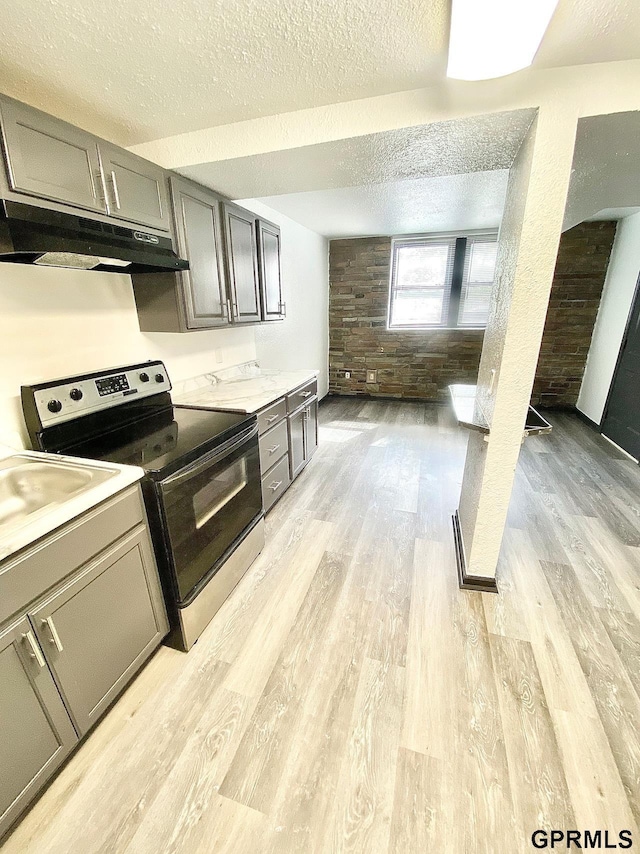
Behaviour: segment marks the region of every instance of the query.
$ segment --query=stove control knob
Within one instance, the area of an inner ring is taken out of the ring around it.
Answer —
[[[48,402],[47,407],[50,412],[55,413],[59,413],[62,409],[62,404],[58,399],[53,399]]]
[[[155,376],[155,381],[158,383],[163,383],[165,380],[164,374],[158,373]]]
[[[144,372],[143,372],[139,374],[139,380],[143,383],[145,383],[149,381],[149,377],[148,373]]]
[[[83,397],[83,391],[79,388],[73,388],[70,392],[70,396],[71,400],[76,401],[80,401]]]

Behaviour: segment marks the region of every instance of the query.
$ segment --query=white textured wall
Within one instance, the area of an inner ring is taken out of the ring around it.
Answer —
[[[254,327],[257,357],[262,367],[285,369],[311,368],[319,370],[319,395],[324,396],[328,389],[328,348],[329,344],[328,311],[329,280],[328,275],[328,240],[258,201],[250,198],[239,203],[280,226],[282,243],[282,273],[283,295],[287,308],[286,320]]]
[[[127,275],[41,268],[4,263],[0,267],[0,440],[13,445],[21,439],[26,442],[19,396],[21,384],[153,358],[164,358],[172,380],[184,379],[218,367],[235,364],[255,358],[254,328],[202,331],[186,334],[140,333],[130,279]]]
[[[534,379],[559,242],[571,167],[577,123],[576,113],[548,108],[541,109],[510,171],[504,215],[500,232],[496,279],[478,376],[478,402],[490,427],[489,442],[484,442],[480,434],[473,432],[469,440],[459,508],[460,520],[469,576],[494,579],[526,415]],[[493,389],[489,391],[491,370],[497,371]]]
[[[595,422],[600,423],[629,314],[640,270],[640,212],[621,221],[618,226],[610,260],[599,310],[595,325],[582,384],[577,404],[577,408]]]
[[[255,201],[250,207],[282,226],[282,271],[288,319],[271,325],[192,332],[184,334],[140,333],[130,279],[127,275],[41,268],[14,264],[0,264],[0,442],[26,442],[19,397],[20,384],[153,358],[164,359],[173,382],[257,358],[264,367],[284,369],[313,368],[320,370],[319,391],[325,395],[328,383],[328,240]]]

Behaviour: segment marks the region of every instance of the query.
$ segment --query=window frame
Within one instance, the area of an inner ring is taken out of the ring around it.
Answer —
[[[386,331],[413,331],[436,330],[476,331],[486,329],[486,325],[478,326],[459,324],[459,318],[466,260],[468,239],[488,238],[491,242],[498,242],[498,230],[471,231],[459,233],[436,233],[417,235],[393,236],[391,243],[391,250]],[[391,324],[394,295],[398,289],[395,285],[396,259],[396,247],[433,243],[440,244],[454,240],[454,256],[451,268],[451,278],[449,284],[447,314],[446,321],[439,324]]]

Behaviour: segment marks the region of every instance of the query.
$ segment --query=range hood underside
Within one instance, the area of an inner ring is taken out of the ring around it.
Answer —
[[[3,200],[0,215],[0,262],[42,265],[132,274],[149,272],[176,271],[188,269],[188,263],[176,255],[169,236],[165,237],[64,213]]]

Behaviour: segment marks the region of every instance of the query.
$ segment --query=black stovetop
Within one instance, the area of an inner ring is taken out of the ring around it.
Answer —
[[[173,406],[167,406],[144,417],[83,441],[77,442],[64,448],[63,453],[98,460],[140,466],[151,476],[157,479],[167,476],[192,462],[240,432],[243,426],[249,426],[256,420],[256,416],[250,414]]]

